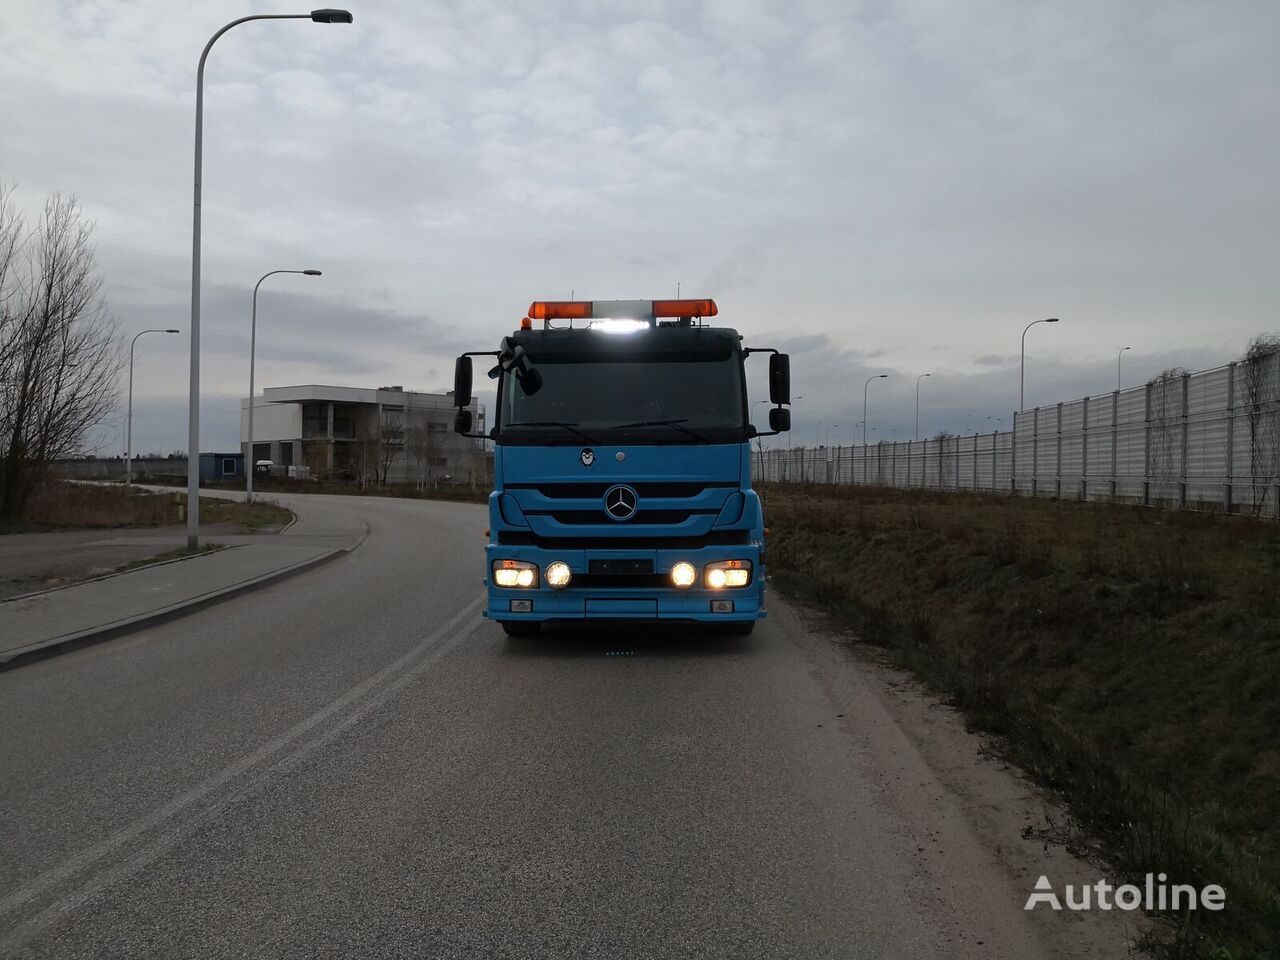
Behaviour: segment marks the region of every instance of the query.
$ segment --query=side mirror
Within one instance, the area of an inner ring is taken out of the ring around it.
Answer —
[[[527,366],[522,373],[517,374],[518,379],[522,390],[525,395],[532,395],[538,392],[541,388],[543,384],[543,379],[539,371],[535,368],[531,366]]]
[[[769,410],[769,421],[770,429],[776,433],[789,431],[791,427],[791,413],[789,409],[782,407],[776,407]]]
[[[775,353],[770,355],[769,368],[769,378],[770,402],[774,404],[790,404],[790,382],[789,355]],[[773,415],[771,411],[771,424]]]
[[[454,405],[461,408],[469,405],[472,392],[472,359],[468,356],[459,356],[455,362],[454,393]]]
[[[454,429],[456,433],[466,435],[471,434],[473,423],[473,415],[470,410],[459,408],[456,412],[455,416]]]

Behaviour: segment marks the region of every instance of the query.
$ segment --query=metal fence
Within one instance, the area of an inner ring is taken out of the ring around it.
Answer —
[[[1148,384],[1016,413],[1012,431],[845,447],[756,449],[756,476],[768,480],[987,491],[1036,496],[1113,501],[1185,509],[1202,509],[1280,518],[1280,351],[1254,360],[1239,361],[1216,369],[1159,378]]]

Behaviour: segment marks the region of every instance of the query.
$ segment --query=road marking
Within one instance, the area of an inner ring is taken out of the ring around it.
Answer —
[[[401,657],[294,726],[167,803],[51,869],[0,900],[0,913],[8,913],[22,906],[43,891],[74,876],[118,848],[154,828],[209,795],[213,791],[252,770],[388,680],[393,681],[371,699],[309,742],[304,742],[273,764],[252,784],[233,792],[173,829],[132,858],[102,875],[104,882],[91,881],[82,890],[47,909],[0,942],[0,950],[12,949],[114,880],[133,872],[162,852],[184,834],[184,826],[194,827],[228,804],[265,783],[274,774],[353,725],[392,696],[422,670],[457,645],[470,631],[456,633],[415,666],[412,661],[428,652],[460,624],[476,614],[486,597],[481,596],[472,601],[448,622]]]

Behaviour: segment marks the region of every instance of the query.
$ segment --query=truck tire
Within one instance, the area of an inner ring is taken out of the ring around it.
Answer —
[[[536,636],[540,633],[541,623],[529,621],[502,621],[501,624],[503,630],[508,637],[529,637]]]

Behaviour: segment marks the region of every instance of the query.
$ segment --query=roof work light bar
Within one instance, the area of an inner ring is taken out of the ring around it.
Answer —
[[[700,299],[658,300],[573,301],[566,302],[536,301],[530,305],[528,318],[546,321],[551,320],[588,320],[619,319],[642,320],[653,322],[660,318],[690,318],[715,317],[719,312],[713,299]]]

